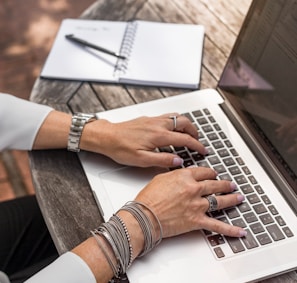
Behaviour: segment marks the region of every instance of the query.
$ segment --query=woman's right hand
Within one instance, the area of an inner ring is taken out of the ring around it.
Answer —
[[[219,220],[209,217],[206,212],[208,211],[209,203],[205,197],[212,194],[217,194],[216,197],[218,205],[218,210],[228,207],[236,205],[242,202],[244,198],[242,194],[236,193],[230,194],[235,190],[236,186],[233,182],[222,180],[215,180],[217,173],[213,170],[208,168],[196,167],[191,168],[181,169],[158,175],[138,194],[135,200],[143,203],[149,207],[156,215],[160,221],[163,231],[163,237],[169,237],[188,232],[193,230],[204,229],[230,236],[237,237],[245,236],[247,232],[242,228],[227,224]]]

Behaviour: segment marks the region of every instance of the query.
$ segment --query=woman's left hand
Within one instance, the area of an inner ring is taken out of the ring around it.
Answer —
[[[170,113],[155,117],[141,117],[128,121],[117,123],[112,123],[104,119],[100,119],[86,125],[82,137],[80,146],[83,149],[104,154],[119,163],[129,165],[144,167],[154,166],[169,167],[173,167],[181,165],[183,161],[179,156],[168,152],[160,152],[156,151],[157,148],[164,147],[171,145],[179,147],[185,146],[204,155],[207,151],[202,144],[198,140],[198,131],[192,124],[189,119],[176,113]],[[176,124],[174,117],[176,115]]]

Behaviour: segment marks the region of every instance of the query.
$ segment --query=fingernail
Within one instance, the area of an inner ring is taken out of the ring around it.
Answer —
[[[237,186],[236,183],[232,182],[231,181],[230,186],[230,187],[233,192],[236,188],[237,190]]]
[[[240,203],[241,202],[245,199],[244,195],[239,194],[237,195],[237,199]]]
[[[207,155],[209,152],[210,151],[206,148],[205,147],[204,154],[205,155]]]
[[[173,159],[173,166],[179,166],[183,164],[184,160],[182,158],[176,157]]]
[[[243,230],[240,230],[239,233],[239,237],[245,237],[247,235],[247,231]]]

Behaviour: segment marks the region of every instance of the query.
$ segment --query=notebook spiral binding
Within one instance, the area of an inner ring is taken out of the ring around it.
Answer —
[[[133,47],[134,39],[136,34],[137,28],[137,22],[133,21],[135,22],[128,22],[127,25],[123,39],[120,50],[119,54],[125,57],[127,59],[118,59],[115,68],[114,72],[114,76],[118,77],[121,75],[126,73],[130,57]]]

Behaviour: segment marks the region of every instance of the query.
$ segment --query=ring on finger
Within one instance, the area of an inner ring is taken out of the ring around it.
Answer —
[[[209,203],[209,207],[207,211],[208,212],[216,211],[218,208],[218,203],[216,197],[213,195],[209,195],[205,197],[207,199]]]
[[[173,130],[174,132],[177,128],[177,116],[175,115],[168,117],[173,120]]]

